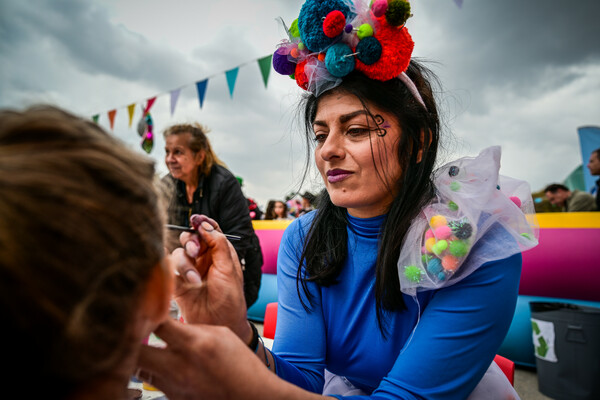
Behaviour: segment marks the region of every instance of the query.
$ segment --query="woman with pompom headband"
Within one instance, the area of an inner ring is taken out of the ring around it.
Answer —
[[[226,240],[208,220],[198,227],[198,234],[183,234],[180,240],[185,249],[190,242],[200,243],[200,251],[183,251],[175,254],[179,275],[177,300],[189,325],[168,322],[156,333],[168,343],[166,349],[147,349],[139,360],[143,376],[153,375],[153,382],[171,398],[317,399],[323,396],[388,399],[423,398],[449,399],[519,397],[493,360],[511,323],[516,304],[521,267],[521,252],[536,245],[536,232],[524,216],[534,211],[527,184],[498,175],[500,152],[498,146],[485,150],[477,157],[466,157],[435,169],[440,124],[432,87],[435,78],[425,67],[410,58],[413,44],[404,24],[411,11],[408,2],[397,0],[365,2],[307,0],[275,53],[274,68],[292,76],[306,92],[302,99],[308,158],[312,154],[325,186],[317,201],[317,209],[294,220],[283,234],[278,259],[278,308],[276,333],[272,349],[265,347],[255,327],[247,321],[236,265]]]

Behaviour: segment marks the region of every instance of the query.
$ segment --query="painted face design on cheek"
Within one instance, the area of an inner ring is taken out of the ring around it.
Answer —
[[[374,118],[378,128],[376,129],[376,133],[379,137],[383,137],[387,134],[387,130],[385,129],[391,128],[391,125],[385,121],[385,120],[381,115],[377,114]]]

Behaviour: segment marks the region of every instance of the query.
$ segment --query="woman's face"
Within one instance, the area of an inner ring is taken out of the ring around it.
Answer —
[[[185,182],[193,183],[197,183],[198,177],[198,168],[202,163],[204,159],[204,152],[202,151],[195,153],[190,149],[189,145],[191,138],[191,133],[180,133],[167,136],[165,148],[165,162],[172,176]]]
[[[397,156],[397,149],[401,134],[399,126],[394,116],[367,104],[375,118],[371,118],[360,101],[353,95],[333,92],[320,99],[313,127],[316,143],[315,160],[332,202],[337,206],[346,208],[351,215],[360,218],[367,218],[385,214],[393,199],[391,189],[402,173]]]
[[[285,207],[283,203],[281,202],[276,202],[274,206],[274,211],[277,217],[280,218],[285,218],[286,216],[284,210],[285,212]]]

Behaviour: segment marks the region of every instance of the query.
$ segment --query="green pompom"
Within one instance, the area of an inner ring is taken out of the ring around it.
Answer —
[[[461,240],[455,240],[457,241],[452,241],[449,246],[449,250],[452,255],[457,257],[461,257],[465,256],[468,252],[468,244],[465,242]]]
[[[360,26],[357,33],[357,37],[361,40],[367,37],[373,36],[374,32],[372,27],[369,24],[365,23],[361,25]]]
[[[295,19],[292,23],[289,29],[289,34],[296,38],[300,38],[300,32],[298,26],[298,19]]]
[[[423,273],[421,269],[416,266],[412,265],[408,265],[410,266],[405,266],[404,273],[405,277],[411,282],[415,283],[419,283],[421,281],[422,275]]]
[[[457,204],[455,202],[451,201],[448,204],[448,208],[452,211],[457,211],[459,208]]]
[[[459,182],[455,181],[454,181],[450,184],[450,188],[451,190],[456,192],[456,191],[460,190],[461,186]]]
[[[388,3],[388,7],[385,16],[388,23],[393,26],[401,26],[405,24],[407,20],[411,15],[410,12],[411,12],[410,3],[404,0],[395,0]]]
[[[526,238],[530,240],[533,240],[533,237],[528,233],[521,233],[521,236]]]

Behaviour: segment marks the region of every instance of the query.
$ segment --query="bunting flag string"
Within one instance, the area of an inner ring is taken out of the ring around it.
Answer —
[[[234,93],[236,83],[238,74],[240,68],[253,62],[257,62],[265,88],[267,88],[272,61],[272,54],[260,58],[243,63],[234,68],[224,71],[231,99]],[[170,98],[170,111],[172,116],[175,111],[180,94],[182,89],[189,85],[184,86],[165,92],[159,94],[146,100],[146,107],[142,107],[143,117],[148,114],[151,108],[158,97],[169,92]],[[195,82],[200,108],[203,108],[208,82],[208,80],[213,78],[224,72],[222,72],[210,76],[200,81]],[[143,102],[135,102],[126,106],[128,113],[129,122],[128,126],[131,127],[132,125],[136,105]],[[114,129],[114,122],[116,115],[118,109],[123,107],[117,107],[107,112],[111,128]],[[91,119],[97,124],[100,114],[94,114]]]

